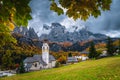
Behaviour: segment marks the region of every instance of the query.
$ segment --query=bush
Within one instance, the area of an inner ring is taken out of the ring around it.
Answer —
[[[60,62],[56,61],[55,68],[57,68],[61,66]]]

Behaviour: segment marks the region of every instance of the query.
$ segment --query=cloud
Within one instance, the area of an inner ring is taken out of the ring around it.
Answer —
[[[60,23],[65,26],[68,30],[72,27],[74,26],[78,26],[80,28],[86,27],[84,25],[84,21],[78,20],[74,21],[73,19],[67,17],[60,22]]]
[[[40,36],[43,33],[47,33],[41,28],[43,28],[43,24],[51,25],[51,23],[56,22],[58,22],[65,26],[69,31],[71,28],[71,26],[75,26],[74,25],[79,27],[80,28],[85,27],[83,26],[87,26],[88,27],[90,31],[97,33],[103,33],[104,31],[104,35],[106,32],[116,31],[119,32],[120,30],[120,19],[119,21],[120,15],[120,0],[113,0],[112,4],[111,5],[111,9],[110,11],[102,12],[101,16],[99,16],[99,17],[95,19],[96,18],[91,17],[85,22],[80,20],[74,21],[73,19],[69,18],[65,15],[58,16],[57,13],[54,12],[50,10],[50,1],[48,0],[31,0],[30,4],[29,4],[32,10],[32,13],[31,14],[33,19],[29,21],[29,23],[28,27],[33,27],[37,33],[38,31]],[[118,36],[117,34],[116,36]]]
[[[32,10],[32,11],[31,15],[33,19],[29,21],[28,27],[33,27],[37,33],[38,31],[40,36],[43,32],[44,33],[42,30],[43,24],[48,24],[49,25],[54,22],[59,22],[63,20],[63,18],[64,20],[66,16],[64,15],[58,16],[57,13],[54,12],[50,10],[50,1],[48,0],[31,0],[31,2],[29,4]]]
[[[90,26],[90,30],[94,32],[99,32],[106,31],[107,32],[112,30],[113,31],[120,31],[120,19],[119,21],[120,13],[120,5],[119,7],[120,3],[120,0],[113,0],[112,4],[111,5],[111,10],[109,11],[102,12],[101,16],[100,16],[96,19],[92,17],[90,17],[90,18],[86,23],[86,25]]]
[[[120,37],[120,32],[118,31],[114,31],[104,32],[104,31],[102,32],[108,36],[113,37]]]

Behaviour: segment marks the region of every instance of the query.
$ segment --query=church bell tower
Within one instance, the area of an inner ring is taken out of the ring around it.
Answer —
[[[47,43],[43,43],[42,50],[42,57],[43,61],[47,64],[49,63],[49,47]]]

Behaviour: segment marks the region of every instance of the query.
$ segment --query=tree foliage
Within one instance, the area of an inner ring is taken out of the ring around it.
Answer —
[[[106,49],[107,47],[107,52],[111,57],[113,55],[114,51],[113,41],[112,41],[110,37],[108,37],[107,42]]]
[[[112,2],[112,0],[56,0],[58,1],[54,0],[51,0],[51,5],[50,9],[58,13],[58,15],[60,15],[66,13],[67,16],[73,18],[75,20],[79,18],[83,19],[81,20],[85,20],[87,19],[91,16],[94,16],[96,19],[100,14],[101,16],[101,11],[111,10],[110,9],[110,5]],[[66,9],[66,11],[65,13],[63,9]]]
[[[11,32],[14,28],[16,26],[20,26],[22,25],[27,26],[29,18],[30,20],[31,18],[30,13],[31,11],[30,6],[29,8],[28,3],[31,1],[29,0],[0,0],[0,47],[1,47],[5,45],[5,43],[10,42],[16,42],[14,38],[11,36]]]
[[[18,69],[18,73],[25,73],[25,69],[23,61],[20,63],[20,65]]]
[[[94,42],[91,42],[89,50],[89,58],[96,58],[97,56],[97,52],[95,47]]]
[[[67,59],[66,60],[66,56],[64,55],[62,55],[58,58],[58,62],[62,63],[60,64],[65,64]]]
[[[7,49],[6,54],[3,55],[2,60],[2,68],[4,69],[8,69],[12,68],[13,64],[14,64],[13,61],[12,57],[11,56],[10,50],[8,50]]]
[[[69,53],[68,56],[71,57],[72,57],[72,53]]]
[[[31,10],[28,4],[30,1],[31,0],[0,0],[0,23],[2,23],[6,24],[6,27],[8,25],[9,27],[9,22],[10,22],[17,25],[18,26],[24,25],[27,26],[28,20],[32,18],[31,17],[30,14]]]
[[[16,41],[12,36],[8,27],[2,24],[0,24],[0,50],[1,48],[1,47],[5,45],[6,43],[10,43],[11,42],[16,43]]]
[[[24,43],[19,43],[19,41],[16,42],[18,43],[11,43],[13,42],[9,43],[11,42],[5,43],[5,45],[0,48],[0,67],[3,69],[15,69],[15,65],[18,64],[20,64],[22,60],[23,61],[26,57],[30,57],[37,53],[37,54],[41,54],[41,49],[35,46],[26,44]]]
[[[55,68],[57,68],[61,66],[60,62],[56,61]]]
[[[118,53],[120,56],[120,38],[119,40],[118,51],[119,49]]]

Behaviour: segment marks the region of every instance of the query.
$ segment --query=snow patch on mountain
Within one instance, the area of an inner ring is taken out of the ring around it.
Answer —
[[[49,34],[43,34],[40,36],[40,40],[48,39],[49,40],[55,42],[62,42],[66,41],[73,42],[82,41],[92,39],[97,39],[106,38],[106,36],[102,34],[95,34],[87,30],[87,27],[82,26],[84,27],[80,28],[76,26],[71,27],[71,29],[69,28],[71,30],[69,30],[64,26],[59,23],[52,23],[51,26],[46,26],[48,25],[43,26],[45,30],[48,30],[49,32]]]

